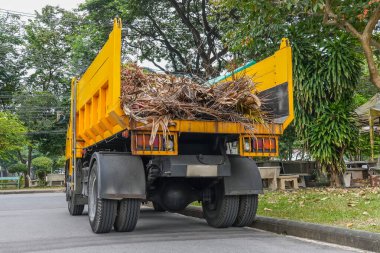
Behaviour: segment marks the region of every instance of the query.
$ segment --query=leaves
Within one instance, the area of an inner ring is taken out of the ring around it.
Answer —
[[[25,27],[26,34],[25,37],[25,62],[30,70],[27,79],[29,86],[24,88],[30,91],[38,91],[51,92],[58,96],[60,95],[67,94],[70,88],[70,80],[75,72],[72,68],[70,59],[71,53],[71,36],[79,31],[77,28],[81,19],[75,14],[58,7],[47,6],[43,8],[41,13],[36,12],[36,19],[30,21]]]
[[[10,158],[10,153],[16,151],[20,151],[24,145],[28,143],[27,139],[25,135],[26,131],[27,131],[25,127],[18,118],[14,115],[0,111],[0,159],[5,159]]]
[[[49,158],[48,157],[40,156],[41,157],[34,158],[32,161],[32,166],[33,166],[35,170],[40,170],[45,171],[47,172],[51,170],[53,165],[53,161]]]
[[[24,68],[23,64],[21,60],[20,47],[23,43],[21,34],[22,30],[22,23],[18,16],[0,13],[0,46],[1,44],[0,53],[0,108],[7,108],[7,106],[11,101],[12,93],[16,91],[20,90],[21,86],[20,84],[22,76],[24,73]]]
[[[99,33],[94,36],[90,34],[90,38],[97,38],[101,36],[105,40],[110,29],[109,22],[118,15],[125,23],[124,28],[127,35],[123,45],[123,52],[128,55],[126,60],[141,61],[149,61],[162,70],[173,72],[177,74],[186,74],[204,79],[218,76],[228,56],[226,47],[222,40],[221,20],[231,20],[230,16],[222,9],[217,8],[208,1],[192,0],[186,2],[171,0],[160,1],[148,0],[115,0],[111,1],[99,0],[89,0],[81,5],[81,9],[88,12],[88,18]]]

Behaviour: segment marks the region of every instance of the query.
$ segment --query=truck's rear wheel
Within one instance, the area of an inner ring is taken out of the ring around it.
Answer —
[[[82,215],[84,209],[84,205],[79,205],[74,203],[73,192],[69,188],[66,190],[70,192],[65,193],[68,195],[67,198],[68,209],[70,214],[71,215],[73,216]]]
[[[251,225],[255,219],[258,205],[258,195],[256,194],[254,195],[244,195],[240,196],[239,203],[239,209],[237,217],[233,225],[237,227],[242,227]]]
[[[238,214],[239,204],[239,196],[226,196],[224,193],[223,184],[218,184],[212,191],[211,197],[211,201],[202,202],[203,213],[206,220],[209,225],[213,227],[219,228],[223,228],[232,226],[236,219]]]
[[[159,203],[152,201],[152,206],[153,204],[154,211],[159,212],[164,212],[166,211]]]
[[[118,209],[116,219],[114,225],[115,230],[119,232],[129,232],[134,230],[136,226],[139,216],[140,211],[141,201],[137,199],[126,199],[119,201]]]
[[[74,191],[70,189],[70,183],[72,180],[70,175],[69,174],[69,161],[67,161],[66,164],[65,168],[66,182],[66,199],[69,213],[73,216],[82,215],[84,209],[84,205],[79,205],[75,203],[74,195]],[[77,166],[81,166],[81,163],[79,159]]]
[[[88,214],[91,227],[94,233],[106,233],[110,232],[115,221],[117,209],[117,201],[113,200],[103,199],[98,199],[97,174],[97,166],[95,162],[91,170],[89,180],[89,186],[88,192],[89,196],[88,201]]]

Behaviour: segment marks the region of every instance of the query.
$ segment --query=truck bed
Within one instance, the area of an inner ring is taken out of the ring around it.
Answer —
[[[81,78],[72,80],[72,118],[74,111],[76,118],[76,149],[82,149],[103,141],[125,130],[150,130],[140,124],[130,121],[121,108],[120,102],[121,90],[121,23],[120,19],[115,19],[113,30],[108,40],[95,59]],[[255,64],[241,68],[233,75],[251,75],[263,97],[267,105],[277,116],[273,123],[268,125],[258,124],[254,126],[254,135],[281,135],[283,131],[293,119],[293,108],[291,50],[287,39],[283,39],[279,50],[273,55]],[[238,123],[209,121],[174,120],[169,127],[171,132],[231,134],[245,135],[249,133]],[[66,154],[71,154],[70,149],[72,145],[73,133],[72,124],[70,124],[67,136]],[[232,75],[228,75],[219,79],[228,80]],[[80,152],[76,152],[77,157],[81,156]]]

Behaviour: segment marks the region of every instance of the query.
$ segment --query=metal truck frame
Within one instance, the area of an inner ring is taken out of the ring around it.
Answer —
[[[291,48],[287,39],[283,39],[279,50],[269,57],[257,63],[251,62],[231,73],[209,82],[214,83],[241,75],[250,75],[256,83],[267,109],[275,115],[275,121],[269,125],[259,124],[254,125],[254,137],[239,123],[213,121],[175,120],[169,124],[170,133],[167,140],[163,137],[163,133],[159,131],[153,145],[149,146],[150,128],[133,121],[124,114],[120,104],[121,88],[121,19],[115,19],[113,29],[108,40],[95,59],[81,78],[72,80],[71,114],[66,143],[66,198],[70,215],[81,215],[87,203],[90,226],[95,233],[105,233],[113,230],[123,232],[134,230],[139,216],[141,203],[151,201],[155,210],[176,212],[185,208],[194,201],[201,202],[205,219],[210,226],[219,228],[250,225],[255,218],[258,202],[258,194],[263,193],[260,173],[252,157],[278,155],[278,138],[293,119],[293,96]]]

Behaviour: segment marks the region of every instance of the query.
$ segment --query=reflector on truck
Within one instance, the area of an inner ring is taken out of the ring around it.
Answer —
[[[167,136],[165,139],[162,132],[157,133],[152,143],[150,143],[151,137],[151,132],[132,132],[131,140],[132,142],[132,154],[135,155],[178,155],[178,141],[177,134],[173,133],[167,134]]]
[[[278,156],[278,137],[276,136],[259,136],[241,135],[240,138],[240,155],[243,156]]]

